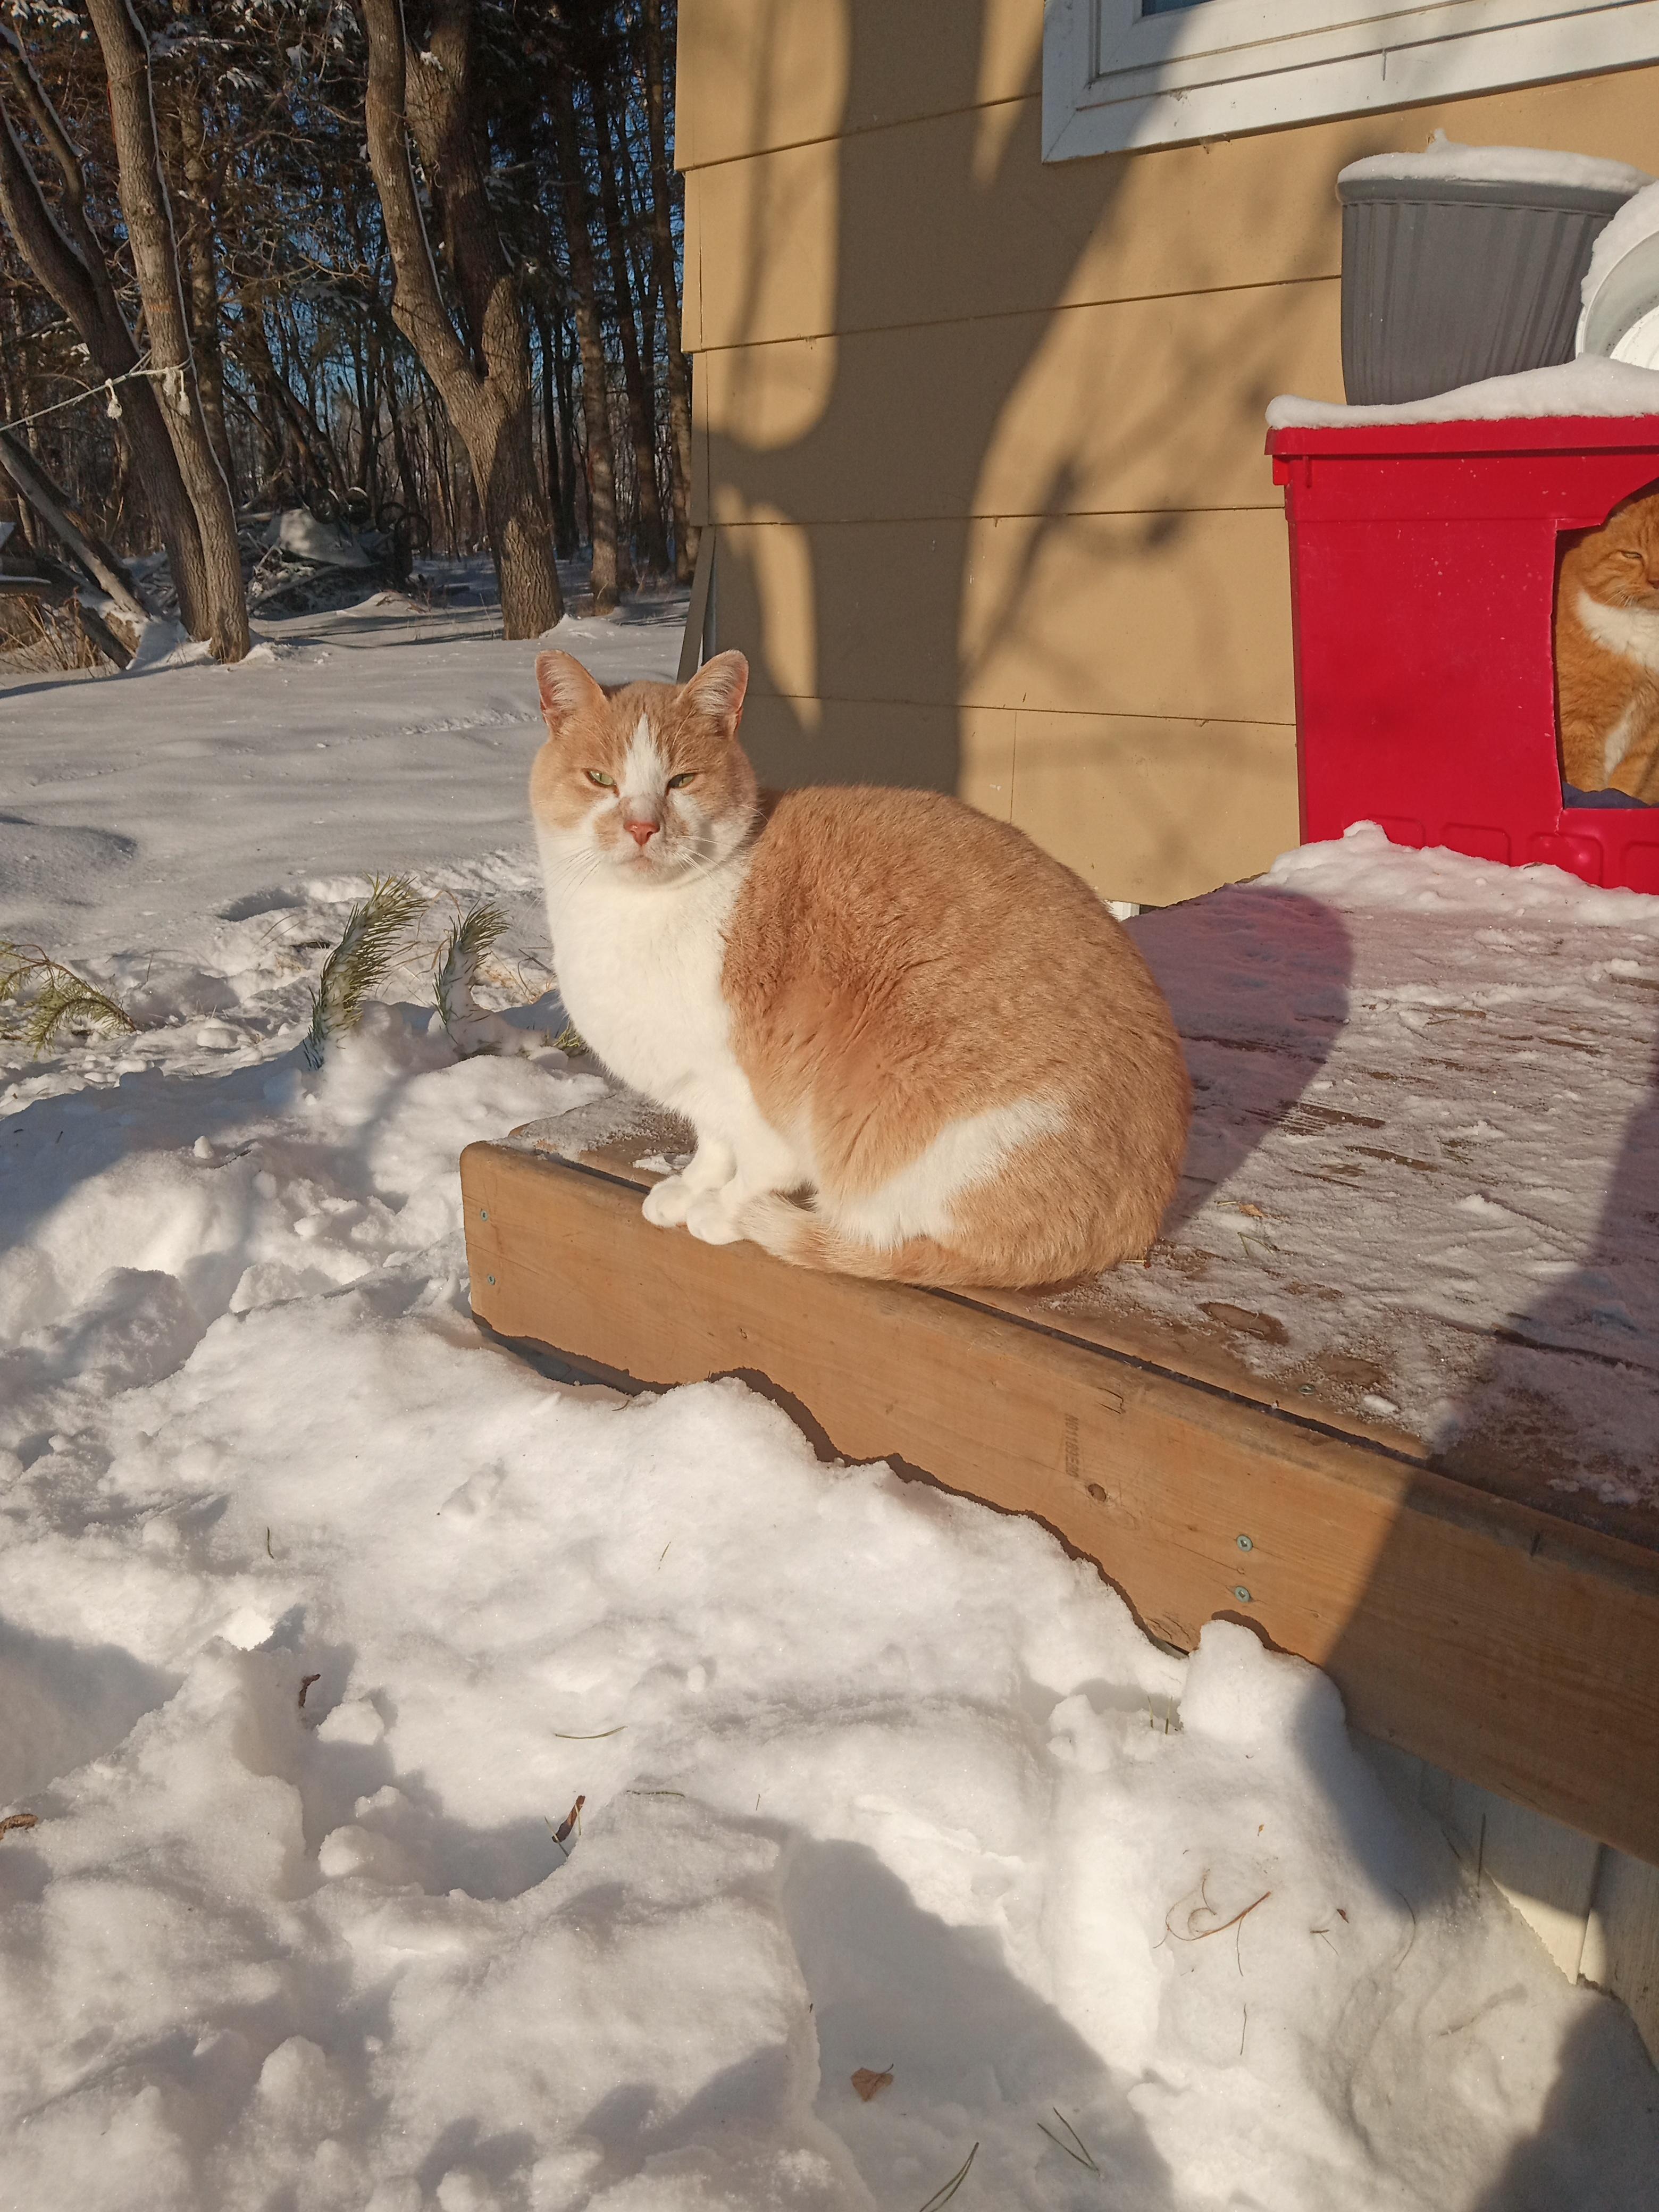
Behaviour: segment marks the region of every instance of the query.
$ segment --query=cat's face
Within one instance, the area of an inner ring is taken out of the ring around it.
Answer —
[[[538,681],[549,735],[532,769],[532,811],[550,853],[550,865],[579,874],[601,869],[638,884],[660,884],[702,872],[734,852],[751,831],[757,811],[756,777],[736,738],[749,673],[746,660],[736,651],[718,654],[683,687],[637,682],[610,695],[568,654],[549,651],[537,659]]]
[[[1620,505],[1601,528],[1585,533],[1578,541],[1575,562],[1579,583],[1595,599],[1608,605],[1638,607],[1659,612],[1659,494],[1646,494]]]

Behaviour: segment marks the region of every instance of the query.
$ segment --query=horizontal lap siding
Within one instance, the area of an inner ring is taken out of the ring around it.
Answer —
[[[1283,512],[1264,450],[1264,406],[1280,388],[1340,391],[1335,282],[1320,280],[1110,303],[706,350],[699,358],[699,406],[712,459],[711,514],[717,522],[740,518],[749,465],[764,469],[768,497],[798,520],[846,521],[1048,512],[1102,513],[1247,506]]]
[[[1363,152],[1420,146],[1437,124],[1457,138],[1589,150],[1659,170],[1659,71],[1647,70],[1202,145],[1043,166],[1039,146],[1042,0],[682,0],[678,149],[687,173],[686,341],[696,353],[696,516],[719,526],[718,638],[748,651],[755,670],[746,731],[766,776],[933,783],[1019,823],[1111,896],[1167,901],[1259,869],[1297,833],[1285,524],[1263,449],[1265,402],[1280,389],[1340,398],[1338,167]]]
[[[1157,904],[1188,897],[1251,869],[1255,855],[1272,857],[1297,842],[1295,729],[1283,725],[1020,711],[1016,719],[1013,820],[1107,897]]]
[[[985,812],[1015,821],[1107,897],[1158,903],[1193,895],[1228,875],[1240,845],[1275,854],[1296,841],[1294,730],[1285,726],[1158,718],[781,696],[756,695],[744,714],[744,738],[769,781],[784,785],[817,781],[903,781],[951,788]]]
[[[750,650],[756,690],[850,699],[1294,723],[1288,629],[1279,617],[1288,590],[1286,538],[1281,515],[1267,509],[1161,515],[1074,514],[818,525],[769,520],[721,527],[719,635]]]

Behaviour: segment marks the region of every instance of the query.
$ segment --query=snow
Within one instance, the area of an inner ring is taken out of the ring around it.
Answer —
[[[179,942],[184,929],[212,932],[219,908],[300,913],[304,883],[466,860],[469,878],[493,876],[489,856],[508,844],[525,852],[525,776],[541,726],[532,669],[536,647],[503,646],[498,609],[483,598],[484,568],[435,566],[442,603],[428,613],[388,591],[344,611],[257,623],[257,651],[240,666],[167,666],[84,684],[32,678],[0,690],[0,882],[9,882],[15,856],[33,852],[40,889],[9,909],[3,926],[11,933],[72,939],[79,954]],[[674,672],[685,607],[678,599],[629,601],[623,621],[569,617],[548,637],[586,657],[603,682]],[[82,833],[131,841],[141,867],[85,871],[53,896],[52,853]],[[540,891],[528,878],[508,896],[520,916],[535,911]]]
[[[1358,160],[1339,171],[1339,183],[1370,180],[1498,182],[1633,194],[1654,182],[1649,173],[1627,164],[1606,158],[1549,149],[1497,145],[1470,145],[1451,141],[1437,128],[1423,151],[1380,154]]]
[[[1279,857],[1259,880],[1265,886],[1322,900],[1354,911],[1393,909],[1399,912],[1474,915],[1567,930],[1585,925],[1622,927],[1659,939],[1659,898],[1624,889],[1594,886],[1564,870],[1542,864],[1509,869],[1439,847],[1419,850],[1392,842],[1376,823],[1353,824],[1340,839],[1301,846]]]
[[[1524,1501],[1651,1542],[1659,1495],[1659,1381],[1650,1351],[1659,1334],[1651,1195],[1659,1153],[1652,1072],[1659,1063],[1659,898],[1589,886],[1553,867],[1509,869],[1443,850],[1414,851],[1360,823],[1341,839],[1288,854],[1255,883],[1141,917],[1134,934],[1176,1008],[1198,1096],[1185,1182],[1149,1267],[1060,1299],[1058,1310],[1133,1328],[1149,1356],[1182,1358],[1213,1346],[1213,1381],[1382,1438]]]
[[[1585,356],[1566,363],[1486,380],[1415,401],[1392,405],[1351,406],[1286,394],[1275,397],[1266,410],[1269,428],[1359,428],[1366,425],[1559,417],[1632,417],[1659,413],[1659,372],[1597,356]]]
[[[1042,1530],[875,1468],[822,1465],[784,1413],[732,1381],[624,1401],[541,1370],[481,1338],[468,1316],[455,1163],[461,1145],[532,1120],[626,1118],[599,1076],[547,1048],[460,1061],[433,1021],[418,963],[314,1074],[297,1052],[309,981],[370,872],[407,868],[435,896],[491,890],[510,910],[527,1000],[546,975],[522,781],[538,734],[530,647],[503,645],[486,604],[435,616],[389,604],[265,628],[269,662],[15,688],[0,700],[0,931],[35,936],[127,998],[139,1032],[0,1061],[0,1808],[36,1816],[0,1838],[0,2207],[489,2209],[921,2206],[979,2146],[959,2205],[1431,2212],[1528,2203],[1645,2204],[1659,2146],[1654,2077],[1619,2008],[1566,1983],[1495,1893],[1467,1887],[1438,1832],[1393,1805],[1348,1740],[1331,1685],[1224,1621],[1184,1660],[1147,1641],[1113,1591]],[[559,633],[607,679],[672,668],[684,600]],[[1401,863],[1358,840],[1348,859],[1382,897]],[[1345,863],[1326,851],[1282,864],[1303,891]],[[859,2068],[895,2077],[866,2104],[851,2086]],[[1073,2127],[1098,2174],[1052,2140]]]
[[[322,520],[305,507],[287,509],[274,517],[266,535],[266,544],[309,561],[333,567],[360,568],[372,566],[369,557],[355,537],[339,524]]]

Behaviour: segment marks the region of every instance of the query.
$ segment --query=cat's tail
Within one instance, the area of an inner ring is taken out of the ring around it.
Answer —
[[[914,1236],[887,1248],[848,1235],[821,1212],[769,1194],[749,1200],[738,1219],[743,1235],[775,1256],[799,1267],[866,1279],[938,1287],[963,1287],[983,1281],[983,1273],[975,1273],[968,1256],[927,1236]]]

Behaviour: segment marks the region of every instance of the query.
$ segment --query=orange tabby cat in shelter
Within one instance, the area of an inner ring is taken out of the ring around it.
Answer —
[[[1188,1076],[1168,1006],[1128,937],[1088,886],[1015,829],[938,793],[888,788],[805,788],[763,800],[737,733],[749,672],[741,653],[720,653],[684,687],[637,682],[608,696],[573,658],[550,651],[536,663],[548,737],[532,769],[531,794],[562,999],[582,1036],[619,1078],[693,1124],[694,1157],[646,1196],[646,1218],[719,1243],[747,1238],[797,1265],[927,1285],[1033,1286],[1068,1281],[1147,1252],[1179,1179],[1191,1102]]]
[[[1555,628],[1556,683],[1564,775],[1568,783],[1583,791],[1614,790],[1647,803],[1659,802],[1659,494],[1645,494],[1623,503],[1596,529],[1565,537],[1557,591]]]

